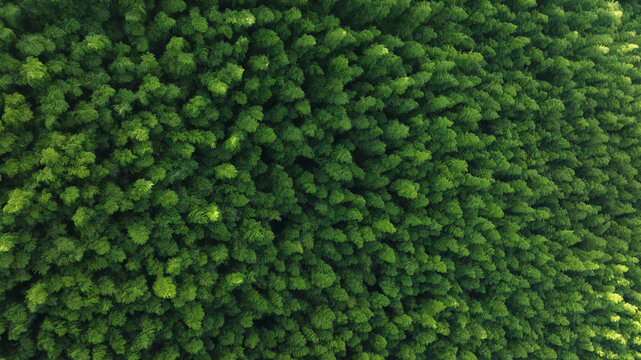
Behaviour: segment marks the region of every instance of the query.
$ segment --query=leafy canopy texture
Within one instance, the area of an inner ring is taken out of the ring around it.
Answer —
[[[641,34],[641,7],[638,1],[584,0],[270,0],[5,0],[0,2],[0,359],[140,360],[333,359],[377,360],[390,359],[498,360],[503,359],[641,359]]]

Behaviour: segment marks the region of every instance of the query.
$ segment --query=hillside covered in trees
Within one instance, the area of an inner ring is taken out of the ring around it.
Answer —
[[[0,0],[0,359],[144,360],[337,359],[372,360],[395,359],[493,360],[512,359],[641,359],[641,17],[638,1],[574,0],[94,0]]]

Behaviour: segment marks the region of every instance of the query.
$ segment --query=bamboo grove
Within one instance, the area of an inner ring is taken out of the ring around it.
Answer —
[[[138,360],[273,359],[428,359],[465,360],[488,359],[641,359],[641,63],[641,6],[635,1],[575,0],[101,0],[0,0],[0,359]]]

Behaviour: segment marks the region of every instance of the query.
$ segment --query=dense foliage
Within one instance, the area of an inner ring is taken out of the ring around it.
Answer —
[[[130,359],[518,359],[641,359],[641,183],[641,35],[641,8],[636,1],[574,0],[273,0],[119,0],[115,1],[1,0],[0,9],[0,359]]]

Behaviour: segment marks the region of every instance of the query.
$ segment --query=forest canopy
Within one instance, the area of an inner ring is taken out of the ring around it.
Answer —
[[[636,1],[582,0],[95,0],[0,0],[0,360],[53,359],[92,360],[323,359],[442,359],[447,360],[552,359],[641,359],[641,49],[641,5]]]

